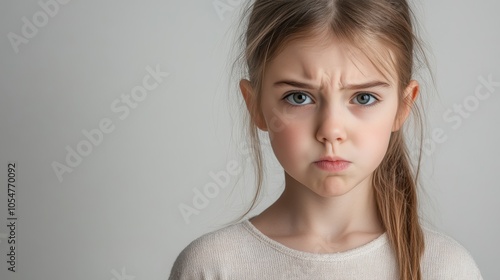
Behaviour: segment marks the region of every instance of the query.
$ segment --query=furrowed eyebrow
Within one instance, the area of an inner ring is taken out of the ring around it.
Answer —
[[[380,81],[371,81],[366,83],[360,84],[348,84],[342,87],[341,89],[353,89],[355,90],[368,88],[379,87],[390,87],[390,85],[388,83]]]
[[[341,88],[341,89],[345,89],[356,90],[369,88],[378,87],[391,87],[388,83],[380,81],[371,81],[366,83],[358,84],[348,84],[342,87]],[[318,88],[314,86],[309,84],[296,81],[288,80],[283,80],[274,83],[275,88],[276,87],[286,85],[302,88],[309,89],[316,89]]]
[[[312,85],[309,84],[296,81],[288,80],[282,80],[284,81],[279,81],[274,83],[275,88],[276,87],[280,86],[287,85],[295,87],[303,88],[308,89],[316,89],[316,87]]]

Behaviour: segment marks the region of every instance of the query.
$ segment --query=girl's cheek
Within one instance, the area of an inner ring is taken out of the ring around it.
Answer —
[[[285,157],[289,157],[292,156],[291,152],[298,152],[303,150],[307,150],[307,141],[311,136],[308,128],[298,123],[293,124],[289,123],[288,125],[284,125],[282,130],[271,135],[270,133],[271,142],[275,151],[276,152]]]
[[[266,121],[271,139],[279,135],[284,134],[295,134],[301,131],[303,133],[307,132],[303,129],[308,126],[308,121],[310,118],[310,113],[304,112],[304,109],[288,108],[285,106],[276,106],[271,108],[266,115]]]
[[[391,133],[391,126],[384,124],[378,124],[361,131],[362,135],[359,135],[359,140],[363,142],[362,146],[367,150],[371,150],[375,157],[376,158],[380,159],[384,156],[387,151]]]

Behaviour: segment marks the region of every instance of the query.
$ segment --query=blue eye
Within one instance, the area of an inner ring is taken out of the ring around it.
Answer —
[[[293,92],[285,97],[284,99],[292,106],[298,106],[310,104],[311,103],[302,103],[309,98],[310,100],[310,97],[306,94],[302,92]]]
[[[374,105],[379,101],[376,97],[371,94],[367,93],[360,93],[362,94],[358,94],[354,99],[355,103],[361,105],[366,106],[370,106]]]

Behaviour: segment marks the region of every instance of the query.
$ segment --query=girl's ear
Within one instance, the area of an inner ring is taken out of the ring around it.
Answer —
[[[415,80],[411,80],[404,92],[404,98],[403,102],[402,107],[398,112],[398,117],[397,115],[393,126],[392,131],[394,132],[399,130],[402,126],[406,120],[414,104],[419,93],[419,83]]]
[[[246,80],[247,79],[242,79],[239,84],[241,92],[245,101],[248,110],[254,123],[256,124],[258,128],[264,131],[267,131],[267,126],[261,113],[262,112],[253,112],[252,107],[253,104],[255,104],[255,93],[253,88],[251,85],[250,81]]]

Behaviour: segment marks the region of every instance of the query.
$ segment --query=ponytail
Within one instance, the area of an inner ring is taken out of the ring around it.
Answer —
[[[374,171],[372,183],[375,191],[375,196],[379,214],[395,253],[399,269],[399,275],[401,280],[421,280],[420,262],[422,254],[424,250],[424,239],[418,216],[417,193],[417,176],[413,176],[409,159],[402,132],[396,130],[391,137],[387,153],[379,167]]]

